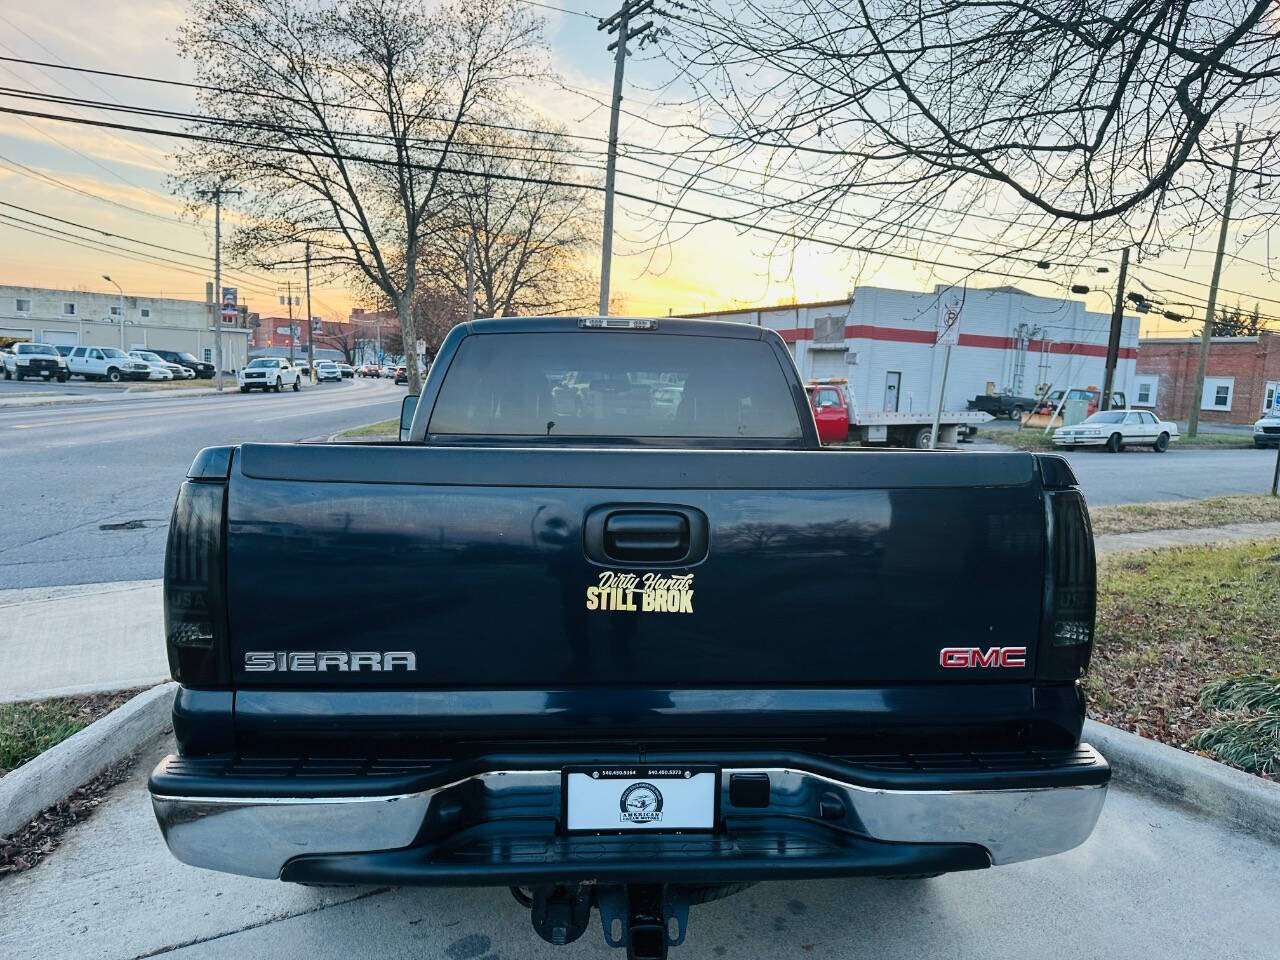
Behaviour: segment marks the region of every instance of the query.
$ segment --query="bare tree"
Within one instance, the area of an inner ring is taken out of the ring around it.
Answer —
[[[440,214],[442,176],[468,159],[457,143],[472,116],[506,103],[516,85],[539,72],[541,23],[515,0],[495,0],[481,4],[451,0],[430,9],[415,0],[195,0],[179,35],[179,48],[195,67],[202,120],[190,131],[203,139],[178,156],[177,187],[195,201],[200,190],[228,182],[246,191],[226,252],[233,261],[270,268],[297,267],[304,242],[310,241],[315,267],[361,279],[390,300],[398,314],[403,339],[410,341],[424,227]],[[410,390],[420,390],[418,370],[411,364]]]
[[[792,217],[797,230],[891,244],[938,234],[1000,200],[1026,211],[1014,228],[1063,248],[1077,237],[1090,241],[1121,235],[1157,246],[1175,229],[1195,230],[1217,214],[1232,123],[1257,117],[1272,125],[1280,91],[1280,31],[1276,30],[1274,0],[805,0],[719,0],[687,6],[675,0],[666,51],[693,85],[703,112],[702,133],[732,156],[758,158],[734,182],[771,195],[758,209]],[[1262,180],[1255,200],[1277,198],[1276,141],[1261,140],[1249,162]]]
[[[491,136],[473,144],[474,154],[467,172],[447,177],[444,185],[451,201],[435,225],[429,244],[423,244],[421,274],[465,302],[468,247],[473,244],[477,316],[484,317],[560,313],[581,310],[592,303],[594,276],[585,269],[586,255],[598,242],[598,220],[591,190],[578,182],[559,157],[570,153],[566,137],[557,131],[530,131]]]

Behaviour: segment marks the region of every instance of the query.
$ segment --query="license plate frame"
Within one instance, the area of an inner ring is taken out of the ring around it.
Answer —
[[[585,834],[712,833],[719,829],[721,802],[721,768],[713,763],[690,763],[686,764],[577,764],[564,766],[561,776],[561,832],[567,834]],[[651,805],[656,798],[658,810],[654,811]],[[704,796],[709,788],[711,797]]]

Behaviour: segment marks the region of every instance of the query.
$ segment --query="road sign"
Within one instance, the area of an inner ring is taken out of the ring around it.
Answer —
[[[966,290],[947,290],[940,298],[939,302],[935,345],[946,346],[953,346],[958,343],[959,331],[959,326]]]

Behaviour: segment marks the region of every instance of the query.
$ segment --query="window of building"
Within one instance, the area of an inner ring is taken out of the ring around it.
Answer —
[[[25,299],[19,298],[15,300],[15,311],[19,313],[29,313],[31,310],[31,303],[30,299]]]
[[[1234,388],[1234,378],[1226,377],[1206,377],[1204,384],[1204,391],[1202,395],[1201,408],[1207,410],[1230,411],[1232,403]]]
[[[114,317],[120,316],[121,311],[120,307],[118,305],[109,307],[110,315]]]
[[[1155,406],[1158,387],[1158,377],[1138,377],[1135,382],[1135,398],[1133,402],[1134,406]]]
[[[64,302],[62,312],[63,316],[76,316],[76,304],[73,302]]]
[[[140,308],[140,316],[145,319],[150,318],[151,312],[149,308]]]
[[[213,349],[205,347],[202,351],[203,362],[209,363],[213,363]]]
[[[1268,381],[1265,385],[1264,403],[1262,412],[1265,414],[1271,411],[1275,405],[1277,398],[1277,394],[1280,393],[1280,381]]]

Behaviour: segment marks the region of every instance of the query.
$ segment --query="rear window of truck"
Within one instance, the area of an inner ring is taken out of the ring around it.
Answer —
[[[732,338],[593,331],[578,333],[514,333],[474,335],[464,339],[447,371],[427,429],[432,435],[797,439],[802,431],[785,373],[767,342]]]

